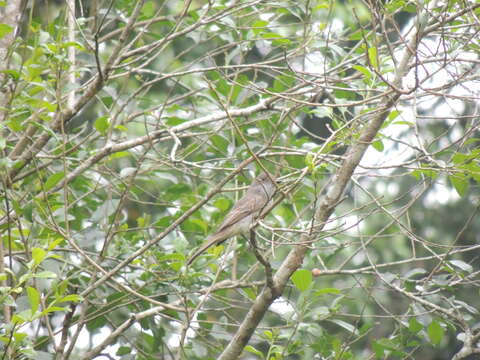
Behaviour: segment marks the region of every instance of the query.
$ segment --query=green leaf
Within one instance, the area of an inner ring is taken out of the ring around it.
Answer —
[[[102,327],[107,324],[107,319],[103,316],[98,316],[96,317],[95,317],[91,320],[87,322],[86,326],[88,330],[92,331]]]
[[[124,157],[130,156],[130,153],[126,151],[121,151],[114,153],[109,156],[108,159],[109,161],[117,159]]]
[[[116,355],[119,356],[130,354],[132,353],[132,351],[131,347],[123,346],[122,346],[118,348]]]
[[[101,100],[103,103],[104,107],[109,108],[110,108],[114,101],[113,97],[109,96],[105,96],[101,98]]]
[[[81,51],[87,51],[86,48],[83,47],[81,43],[73,41],[68,41],[61,44],[60,43],[61,48],[65,49],[66,48],[73,47]]]
[[[456,165],[462,165],[466,163],[471,160],[471,157],[467,154],[465,154],[457,152],[452,157],[452,162]]]
[[[427,329],[427,332],[432,344],[434,345],[438,345],[441,341],[444,335],[444,330],[440,324],[435,320],[433,320],[429,325]]]
[[[14,315],[13,316],[11,320],[11,321],[13,324],[20,325],[26,322],[27,320],[23,315],[25,314],[19,313]]]
[[[381,140],[377,140],[373,142],[372,143],[373,148],[379,152],[383,152],[384,148],[384,145],[382,141]]]
[[[397,121],[393,124],[398,125],[406,125],[410,127],[414,127],[414,123],[413,122],[405,121]]]
[[[368,82],[371,79],[372,75],[370,71],[366,68],[362,66],[358,65],[353,65],[352,67],[356,70],[362,73],[365,77]]]
[[[125,132],[129,129],[128,128],[122,125],[117,125],[113,128],[118,130],[124,132]]]
[[[421,268],[414,268],[410,270],[404,275],[405,280],[406,279],[411,279],[416,277],[418,278],[422,275],[426,274],[427,272],[425,269]]]
[[[296,271],[295,271],[291,278],[294,284],[300,291],[304,291],[307,290],[312,282],[312,276],[311,271],[305,269],[301,269]]]
[[[337,295],[342,293],[341,292],[339,289],[335,288],[325,288],[317,291],[315,293],[316,296],[321,296],[327,294],[333,294]]]
[[[210,137],[210,139],[213,145],[219,150],[223,152],[227,152],[228,145],[231,143],[226,139],[223,137],[219,135],[214,135]]]
[[[409,331],[415,334],[422,330],[423,329],[423,325],[417,321],[418,320],[414,317],[411,317],[409,321],[409,328],[408,326]]]
[[[266,32],[261,34],[261,37],[265,39],[278,39],[283,37],[280,34],[272,32]]]
[[[252,346],[251,345],[247,345],[245,348],[245,350],[260,357],[262,359],[266,358],[265,357],[264,354],[260,351],[256,349]]]
[[[4,70],[0,70],[0,73],[4,73],[9,75],[16,81],[18,81],[20,77],[20,72],[16,70],[12,69],[6,69]]]
[[[44,185],[44,190],[47,191],[48,191],[54,187],[64,178],[65,174],[63,171],[60,171],[60,172],[53,174],[47,179]]]
[[[372,348],[374,352],[377,359],[385,359],[385,351],[390,351],[395,352],[396,348],[390,339],[382,338],[377,341],[372,342]]]
[[[0,39],[7,35],[8,34],[13,31],[13,27],[10,26],[6,24],[1,23],[3,24],[0,24]]]
[[[334,90],[334,94],[335,98],[351,100],[355,100],[357,97],[357,93],[352,90],[347,84],[343,83],[337,83],[336,86],[338,88]],[[345,90],[338,89],[339,88],[345,88]]]
[[[309,111],[309,113],[311,113],[315,115],[319,118],[328,117],[328,118],[332,118],[333,116],[333,110],[331,107],[326,107],[320,106],[315,108]]]
[[[473,267],[469,264],[463,261],[459,260],[449,260],[448,263],[468,273],[474,272],[473,271]]]
[[[225,198],[219,198],[214,201],[213,205],[221,211],[223,212],[228,210],[230,208],[230,204],[231,202],[229,199]]]
[[[175,116],[171,116],[166,118],[166,124],[170,126],[176,126],[181,124],[185,122],[186,120],[183,118],[182,118]]]
[[[68,281],[66,280],[64,280],[60,282],[56,285],[55,292],[55,297],[58,298],[62,296],[65,292],[68,286]]]
[[[70,294],[72,295],[68,295],[59,299],[58,302],[75,302],[77,303],[83,300],[83,299],[80,295],[74,294]]]
[[[213,254],[214,257],[217,258],[221,255],[225,248],[225,246],[223,245],[218,245],[211,248],[208,251],[208,253]]]
[[[186,258],[184,254],[178,253],[172,253],[174,254],[170,254],[163,256],[159,257],[159,262],[166,262],[170,261],[177,262],[181,262],[185,260]]]
[[[268,25],[268,22],[263,20],[258,20],[254,22],[253,21],[251,28],[254,34],[257,35],[265,31],[265,29]]]
[[[478,183],[480,183],[480,166],[478,165],[474,162],[470,162],[459,167],[465,171],[465,176],[470,177]]]
[[[404,6],[405,6],[405,0],[395,0],[397,1],[393,1],[390,3],[385,5],[385,9],[389,12],[387,13],[393,13],[395,12]]]
[[[342,320],[336,319],[329,319],[330,322],[334,323],[339,326],[343,328],[353,334],[357,334],[358,332],[357,328],[354,326]]]
[[[241,74],[237,76],[235,80],[235,84],[233,85],[233,89],[231,93],[231,99],[232,103],[239,104],[246,100],[245,96],[241,96],[239,99],[239,96],[247,85],[248,85],[250,80],[249,79],[246,75],[242,74]]]
[[[410,174],[416,178],[417,179],[421,179],[423,175],[424,176],[429,177],[435,180],[438,176],[438,172],[434,169],[430,168],[427,167],[429,166],[425,164],[421,164],[419,169],[413,170]]]
[[[208,229],[208,224],[204,221],[198,218],[190,218],[192,219],[188,219],[185,223],[187,223],[187,222],[203,232],[205,234],[207,233]]]
[[[221,77],[219,78],[218,78],[215,84],[215,88],[218,93],[226,97],[228,96],[230,91],[231,87],[227,81],[222,77]],[[217,94],[213,94],[214,98],[217,98],[218,96]]]
[[[57,276],[54,272],[48,271],[44,271],[36,274],[35,275],[36,278],[57,278]]]
[[[94,125],[95,128],[100,134],[105,135],[109,125],[108,117],[107,114],[96,119]]]
[[[47,254],[42,248],[33,248],[32,251],[32,258],[34,262],[35,265],[37,265],[41,263],[45,258]]]
[[[288,162],[288,164],[291,166],[298,169],[302,169],[305,165],[305,161],[303,157],[299,156],[292,156],[288,155],[283,158]]]
[[[53,306],[49,306],[49,307],[42,311],[42,315],[43,315],[54,312],[60,311],[64,311],[68,310],[64,307]]]
[[[307,166],[309,170],[309,172],[313,172],[313,171],[315,167],[314,159],[314,155],[310,152],[306,155],[305,159],[305,163]]]
[[[365,323],[362,324],[359,330],[359,335],[364,335],[371,330],[374,326],[373,324]]]
[[[391,121],[392,121],[399,116],[401,112],[398,110],[392,110],[388,116],[388,120]]]
[[[28,272],[19,277],[18,284],[21,285],[23,284],[34,276],[31,272]],[[19,289],[21,289],[20,287]]]
[[[449,179],[452,184],[459,195],[461,197],[463,197],[466,193],[469,187],[469,181],[468,177],[464,174],[463,173],[460,173],[449,176]]]
[[[213,324],[209,321],[209,317],[204,313],[203,312],[199,312],[197,318],[197,320],[201,328],[208,330],[210,330],[213,328]]]
[[[268,330],[265,330],[263,333],[263,334],[265,337],[266,338],[270,341],[273,340],[273,335],[272,331]]]
[[[370,47],[368,50],[368,55],[371,66],[378,70],[377,50],[376,48],[377,47]]]
[[[166,200],[176,200],[180,199],[182,195],[184,195],[188,194],[191,190],[190,186],[184,183],[179,183],[168,187],[166,191],[166,194],[164,195]]]
[[[295,80],[295,78],[291,76],[284,75],[280,75],[275,78],[275,80],[273,86],[273,91],[276,92],[280,92],[284,91],[288,89],[294,84]]]
[[[20,117],[15,117],[13,118],[12,118],[6,123],[8,127],[12,130],[16,132],[19,132],[23,130],[24,128],[23,123],[22,125],[23,119]]]
[[[27,287],[27,293],[31,308],[32,312],[32,314],[36,312],[37,312],[40,302],[40,297],[39,293],[35,288],[31,287]]]
[[[254,288],[244,288],[243,291],[248,298],[252,300],[255,300],[257,296],[257,293]]]
[[[16,332],[14,332],[14,335],[15,341],[20,342],[28,336],[26,333]],[[22,353],[25,354],[25,353],[22,349]],[[34,357],[29,357],[32,358]]]
[[[413,4],[409,4],[405,6],[404,6],[402,10],[406,12],[415,13],[418,11],[417,7]]]
[[[153,1],[149,1],[145,3],[142,8],[141,11],[142,16],[149,18],[151,18],[155,13],[155,7]]]
[[[48,246],[48,250],[50,251],[54,249],[61,243],[64,241],[64,238],[58,238],[50,242]]]

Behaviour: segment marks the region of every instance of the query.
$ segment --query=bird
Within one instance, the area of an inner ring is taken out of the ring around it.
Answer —
[[[267,205],[274,195],[276,188],[275,184],[276,180],[272,181],[273,178],[263,171],[249,187],[243,197],[237,201],[219,227],[216,232],[207,237],[206,241],[199,247],[187,261],[187,266],[193,263],[195,259],[212,246],[217,246],[234,236],[246,233],[249,231],[256,218]]]

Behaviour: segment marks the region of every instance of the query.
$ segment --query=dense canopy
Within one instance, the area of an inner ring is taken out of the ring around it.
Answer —
[[[479,124],[480,5],[478,1],[318,0],[56,1],[9,1],[0,2],[0,300],[0,359],[394,359],[474,359],[480,356],[478,257],[480,225],[478,220],[480,171]],[[271,203],[255,220],[250,231],[209,249],[188,266],[188,259],[217,227],[259,173],[281,179]]]

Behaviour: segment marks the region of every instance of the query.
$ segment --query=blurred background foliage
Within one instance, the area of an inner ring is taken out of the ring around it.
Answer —
[[[452,359],[467,348],[465,339],[471,335],[470,353],[458,358],[474,359],[478,338],[478,183],[480,176],[478,157],[478,4],[467,1],[436,1],[427,13],[427,30],[404,77],[405,95],[395,104],[325,229],[314,221],[315,210],[346,153],[379,105],[380,95],[399,90],[390,85],[408,36],[431,1],[314,1],[75,1],[74,37],[68,32],[70,6],[63,1],[22,1],[17,28],[3,24],[0,36],[16,35],[8,49],[8,60],[2,68],[1,139],[0,237],[2,241],[1,296],[3,306],[0,341],[4,359],[90,359],[102,355],[117,359],[215,359],[230,340],[265,281],[265,271],[244,239],[231,240],[205,254],[189,268],[184,267],[187,257],[218,225],[252,179],[262,170],[287,178],[286,197],[264,220],[268,227],[257,227],[257,241],[276,269],[301,234],[308,233],[313,242],[302,267],[259,326],[244,353],[244,359]],[[211,191],[255,153],[256,158],[212,197]],[[142,315],[156,306],[165,306],[154,314]]]

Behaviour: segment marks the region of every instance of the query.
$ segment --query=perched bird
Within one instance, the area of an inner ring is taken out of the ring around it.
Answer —
[[[266,173],[261,173],[250,186],[242,198],[235,204],[222,223],[216,232],[208,237],[203,245],[198,248],[186,263],[189,265],[200,255],[210,247],[219,245],[226,240],[232,237],[240,234],[247,233],[258,215],[266,206],[275,192],[276,188],[274,183]]]

